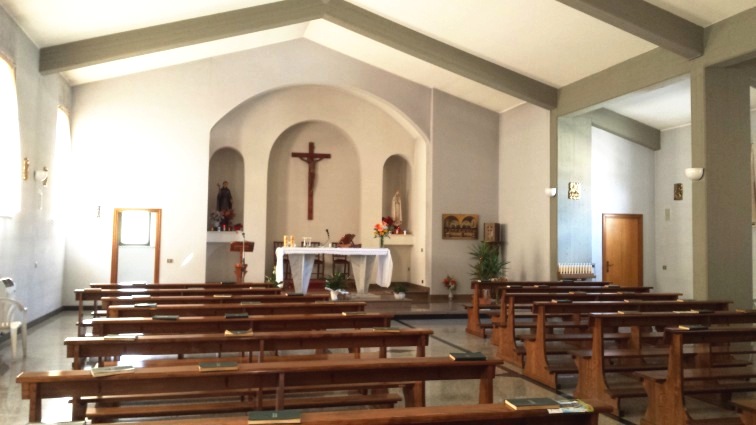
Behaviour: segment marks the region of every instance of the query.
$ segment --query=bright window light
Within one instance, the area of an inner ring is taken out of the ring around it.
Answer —
[[[20,135],[18,113],[18,101],[13,66],[0,56],[0,217],[12,217],[20,211],[21,201],[21,185],[22,179],[21,172]]]
[[[120,245],[150,245],[151,227],[151,216],[149,211],[122,211],[121,218]]]
[[[52,208],[53,218],[64,218],[63,212],[68,193],[68,188],[70,184],[69,176],[71,148],[71,133],[69,117],[65,110],[59,107],[57,112],[56,129],[55,154],[51,171],[54,176],[51,180],[52,202]]]

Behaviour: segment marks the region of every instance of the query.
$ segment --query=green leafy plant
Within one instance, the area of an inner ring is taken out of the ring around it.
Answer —
[[[485,280],[492,280],[502,277],[508,263],[501,258],[497,245],[480,242],[472,247],[469,253],[474,262],[471,265],[471,274],[474,279]]]
[[[394,293],[406,293],[407,291],[407,285],[401,282],[399,282],[392,285],[392,289]]]
[[[337,273],[333,275],[326,277],[325,282],[325,287],[333,291],[343,289],[346,281],[346,277],[344,273]]]

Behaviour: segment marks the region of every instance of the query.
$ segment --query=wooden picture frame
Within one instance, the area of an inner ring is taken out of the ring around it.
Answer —
[[[442,214],[442,239],[457,240],[476,240],[480,237],[478,235],[479,223],[479,215],[475,214]]]

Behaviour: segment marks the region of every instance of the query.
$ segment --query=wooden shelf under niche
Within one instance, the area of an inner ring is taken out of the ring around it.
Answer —
[[[232,242],[241,241],[241,231],[207,231],[207,243],[228,243]]]

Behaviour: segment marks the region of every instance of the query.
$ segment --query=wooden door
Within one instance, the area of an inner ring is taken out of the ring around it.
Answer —
[[[643,224],[642,215],[634,214],[603,214],[602,248],[603,260],[603,281],[609,281],[622,286],[643,286]]]

